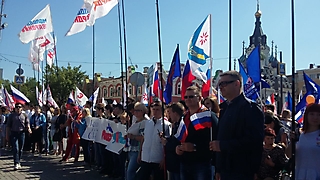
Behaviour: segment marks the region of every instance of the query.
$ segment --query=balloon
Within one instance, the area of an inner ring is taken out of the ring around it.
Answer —
[[[308,95],[306,98],[307,105],[308,104],[315,103],[315,97],[312,95]]]

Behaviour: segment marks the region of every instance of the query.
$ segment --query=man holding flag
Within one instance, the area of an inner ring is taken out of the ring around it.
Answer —
[[[215,114],[207,109],[203,106],[201,104],[202,97],[199,88],[195,86],[189,86],[186,91],[184,98],[187,106],[189,110],[188,110],[179,126],[177,132],[181,134],[184,133],[184,136],[178,135],[175,137],[185,137],[183,138],[179,138],[181,145],[176,146],[176,153],[181,156],[180,161],[180,175],[182,180],[190,179],[199,180],[205,180],[212,179],[211,163],[211,159],[212,153],[210,152],[209,145],[210,140],[215,139],[217,131],[218,118]]]
[[[261,109],[258,105],[246,98],[242,90],[242,79],[240,73],[236,71],[228,71],[221,74],[218,85],[222,94],[227,100],[220,105],[220,112],[217,138],[218,139],[210,142],[210,149],[213,151],[218,152],[217,157],[217,179],[230,180],[239,179],[254,180],[254,174],[257,172],[261,162],[261,157],[263,148],[264,128],[264,116]]]

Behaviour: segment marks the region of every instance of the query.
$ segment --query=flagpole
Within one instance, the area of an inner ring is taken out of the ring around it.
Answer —
[[[124,83],[123,68],[123,56],[122,41],[121,23],[120,5],[120,3],[118,3],[118,16],[119,32],[119,41],[120,57],[120,62],[121,66],[120,64],[121,70],[121,79],[122,85],[121,83],[122,89],[121,95],[122,97],[122,103],[124,106]]]
[[[282,86],[283,80],[283,75],[280,73],[279,72],[280,76],[280,107],[284,106],[283,105],[283,84]],[[280,63],[282,63],[282,51],[280,51]],[[281,110],[280,115],[282,112]],[[278,67],[279,69],[279,66]]]
[[[43,64],[43,60],[41,63],[41,67],[42,71],[41,76],[42,80],[41,78],[42,85],[42,89],[44,89],[45,85],[44,87],[43,75],[44,71]],[[42,93],[42,100],[43,102],[44,93]]]
[[[162,59],[161,42],[161,37],[160,26],[160,22],[159,5],[158,0],[156,0],[156,8],[157,24],[158,41],[158,45],[160,68],[159,78],[160,84],[162,91],[160,92],[161,94],[160,98],[161,96],[163,99],[163,75]],[[162,125],[163,133],[165,133],[164,115],[164,103],[162,98],[160,101],[163,102],[162,105],[162,121],[163,121]],[[157,67],[158,66],[154,67],[157,68]]]
[[[40,52],[39,53],[40,49],[38,47],[38,68],[37,66],[38,70],[38,84],[40,90],[40,56],[39,58]]]
[[[210,60],[210,83],[209,83],[210,85],[209,96],[213,94],[212,91],[213,93],[212,84],[212,69],[213,65],[212,50],[212,23],[211,14],[209,14],[210,18],[210,22],[209,20],[210,26],[210,38],[209,36],[210,40],[210,42],[209,46],[210,44],[210,49],[209,53],[211,54],[209,54]]]
[[[294,27],[295,29],[294,22],[294,0],[291,0],[291,15],[292,25],[291,29],[292,33],[291,32],[292,38],[292,76],[292,98],[293,96],[292,105],[292,124],[291,129],[294,133],[295,129],[295,91],[295,34]],[[296,147],[294,142],[292,142],[292,154],[291,158],[293,159],[292,164],[292,179],[295,179],[295,157]]]
[[[128,66],[127,61],[127,47],[126,42],[127,44],[126,36],[126,32],[125,19],[124,4],[124,0],[122,0],[122,18],[123,28],[123,32],[124,48],[124,52],[125,68],[125,79],[126,83],[125,85],[125,89],[128,90],[128,74],[127,70]]]
[[[93,73],[92,86],[92,92],[96,91],[95,90],[95,25],[93,25],[92,28],[92,44],[93,42],[92,49],[92,69]]]
[[[54,55],[55,53],[54,57],[55,55],[56,68],[57,78],[59,76],[58,71],[58,63],[57,50],[55,36],[54,30],[52,33],[54,44]]]
[[[45,50],[46,62],[45,69],[44,73],[45,71],[45,76],[46,80],[45,83],[45,87],[49,87],[48,86],[47,71],[47,46],[45,46]],[[46,103],[48,106],[48,88],[47,88],[46,99]]]
[[[231,56],[232,56],[231,53],[232,47],[231,42],[232,44],[232,38],[231,40],[232,36],[232,31],[231,33],[232,29],[232,20],[231,15],[232,17],[232,11],[231,13],[232,9],[232,5],[231,7],[232,0],[229,0],[229,71],[233,69],[232,68],[231,61],[232,63]]]
[[[34,68],[33,67],[34,78],[36,81],[36,73]],[[33,64],[32,63],[32,65],[33,65]]]

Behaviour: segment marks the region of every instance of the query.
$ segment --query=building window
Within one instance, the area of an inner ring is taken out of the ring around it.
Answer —
[[[104,88],[103,93],[103,97],[107,97],[108,96],[108,92],[106,88]]]
[[[181,93],[181,83],[178,83],[177,88],[177,90],[176,95],[180,95]]]
[[[317,74],[317,79],[320,79],[320,74]]]
[[[141,89],[141,87],[139,87],[138,90],[138,95],[141,95],[142,94]]]
[[[132,92],[132,85],[130,83],[128,86],[128,91],[130,95],[134,94]]]
[[[114,96],[113,92],[114,94],[114,91],[113,87],[110,87],[110,97],[113,97]]]
[[[121,87],[119,85],[117,88],[117,96],[120,97],[121,95],[120,96],[121,92]]]

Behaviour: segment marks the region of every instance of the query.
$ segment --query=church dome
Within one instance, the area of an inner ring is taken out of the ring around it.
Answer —
[[[257,18],[260,18],[262,14],[262,13],[259,9],[255,14],[256,19]]]

